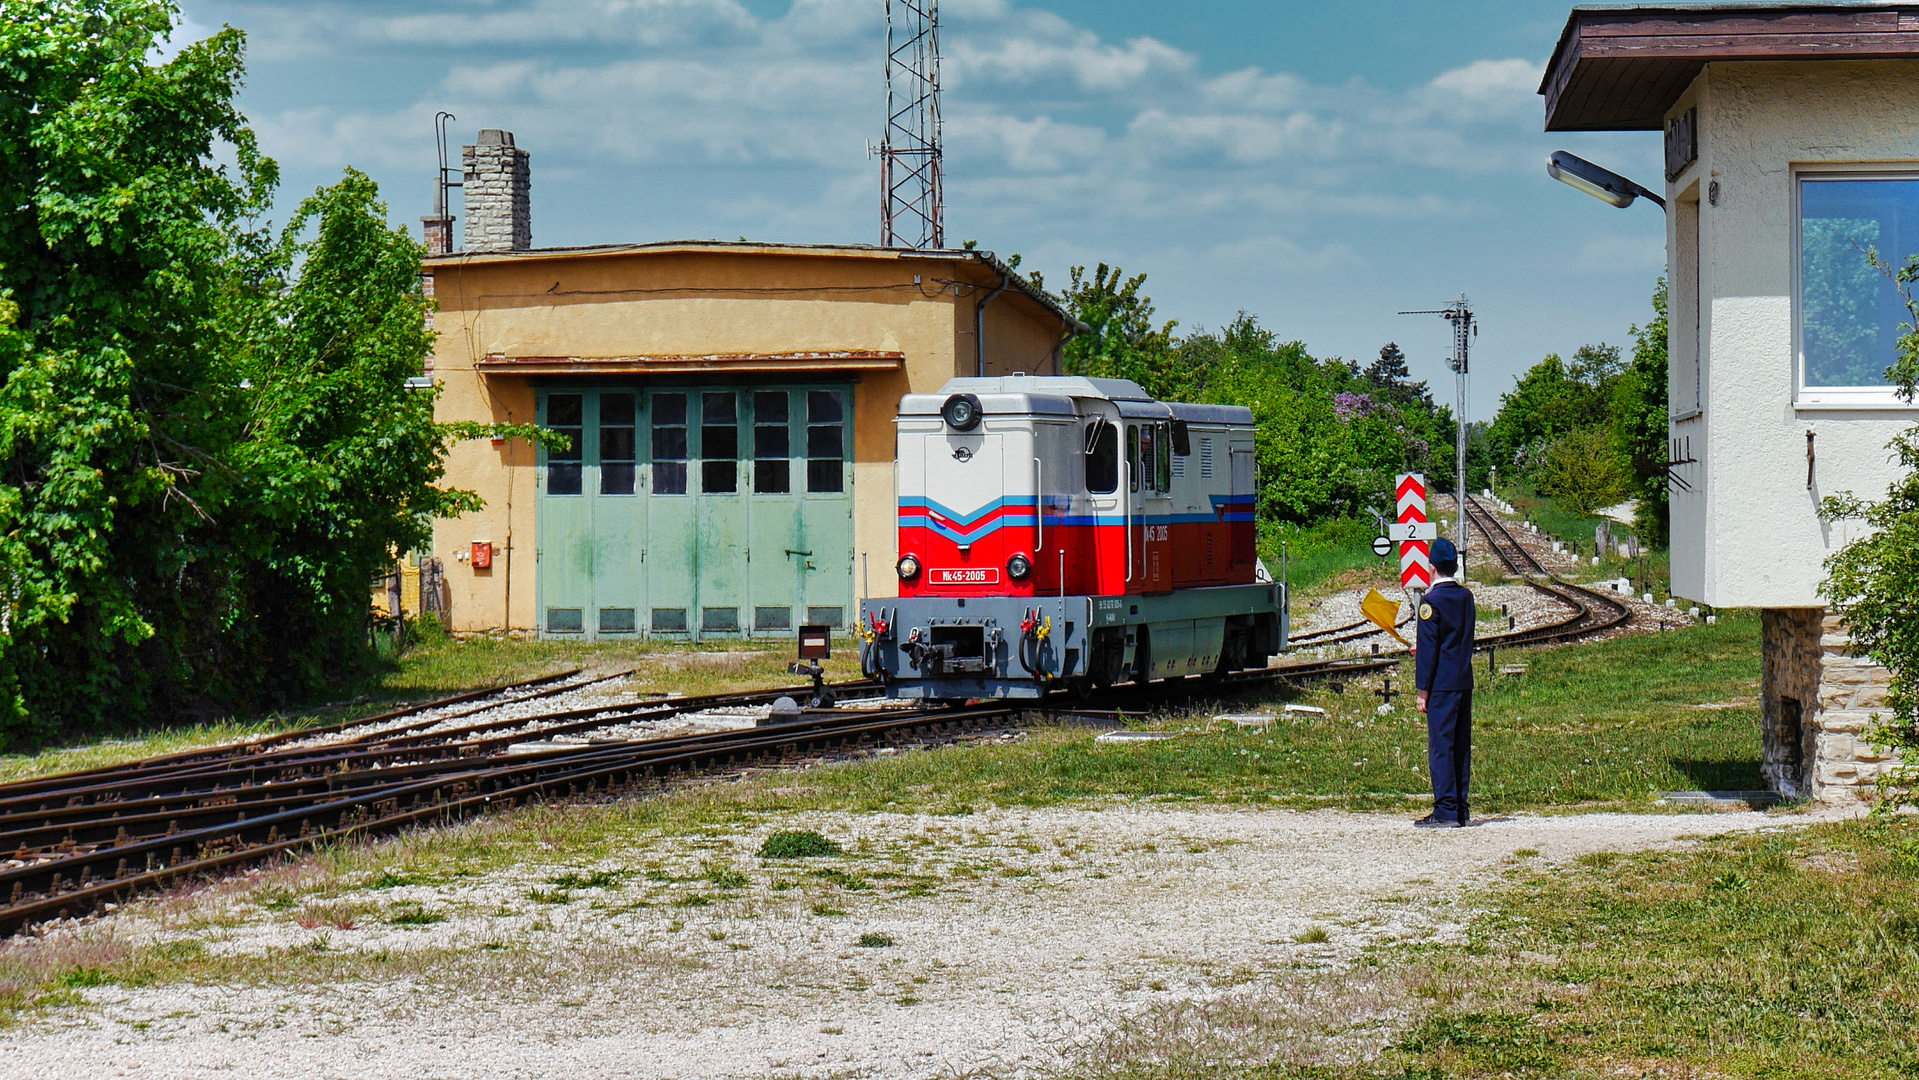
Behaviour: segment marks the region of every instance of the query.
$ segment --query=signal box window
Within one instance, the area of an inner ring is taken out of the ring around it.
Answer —
[[[1119,461],[1118,430],[1113,424],[1098,420],[1090,430],[1085,464],[1087,489],[1092,494],[1111,494],[1117,490]]]
[[[687,492],[687,401],[684,393],[654,395],[652,402],[653,493],[661,495],[681,495]]]
[[[731,392],[704,393],[702,409],[702,493],[736,493],[738,488],[738,472],[737,463],[739,444],[737,405],[737,395]]]
[[[789,394],[781,392],[756,392],[753,397],[754,421],[754,491],[761,494],[789,493],[791,489],[790,462]]]
[[[841,391],[809,391],[807,425],[807,491],[814,493],[836,493],[844,490],[844,418],[843,395]]]
[[[604,495],[633,495],[635,490],[635,395],[627,393],[602,393],[599,400],[600,492]]]
[[[568,438],[570,444],[566,450],[547,450],[547,494],[552,495],[582,495],[582,470],[584,442],[583,396],[578,394],[553,394],[547,398],[547,429]]]
[[[1908,253],[1919,249],[1919,179],[1908,177],[1867,178],[1856,175],[1801,175],[1799,186],[1799,252],[1798,313],[1802,386],[1808,389],[1886,388],[1888,367],[1895,363],[1902,324],[1911,319],[1895,284],[1867,261],[1868,249],[1897,264]],[[1891,395],[1882,389],[1875,397]]]

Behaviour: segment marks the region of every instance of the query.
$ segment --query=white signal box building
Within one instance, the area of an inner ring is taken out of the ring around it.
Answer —
[[[1547,131],[1639,130],[1664,132],[1670,302],[1670,464],[1673,593],[1711,606],[1761,608],[1764,614],[1763,743],[1766,781],[1780,793],[1836,802],[1861,796],[1887,767],[1886,755],[1862,737],[1884,705],[1885,671],[1850,656],[1842,618],[1825,610],[1823,562],[1856,534],[1857,523],[1821,521],[1821,499],[1843,491],[1879,498],[1898,472],[1886,444],[1919,418],[1919,409],[1898,400],[1885,378],[1907,312],[1891,282],[1868,264],[1868,249],[1897,265],[1919,252],[1919,6],[1829,2],[1613,5],[1574,8],[1541,85]]]

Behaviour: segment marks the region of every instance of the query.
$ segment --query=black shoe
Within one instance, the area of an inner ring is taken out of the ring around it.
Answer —
[[[1462,823],[1451,819],[1443,819],[1432,815],[1426,817],[1413,822],[1413,827],[1423,829],[1450,829],[1462,827]]]

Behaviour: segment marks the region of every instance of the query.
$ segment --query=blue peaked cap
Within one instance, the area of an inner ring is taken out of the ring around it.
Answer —
[[[1458,554],[1455,544],[1448,538],[1437,538],[1432,542],[1430,550],[1430,559],[1435,565],[1447,563],[1456,564],[1458,560]]]

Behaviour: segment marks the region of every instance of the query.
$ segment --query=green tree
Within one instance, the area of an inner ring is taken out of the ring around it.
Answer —
[[[1546,449],[1563,435],[1586,428],[1610,429],[1610,408],[1615,386],[1625,370],[1618,347],[1602,344],[1580,346],[1570,362],[1553,353],[1518,378],[1513,390],[1501,396],[1501,409],[1488,430],[1488,440],[1502,473],[1534,476],[1544,463]]]
[[[1608,433],[1601,428],[1584,428],[1561,435],[1547,448],[1539,475],[1539,490],[1578,515],[1589,515],[1620,500],[1629,490],[1630,478],[1613,449]]]
[[[1151,298],[1143,293],[1146,273],[1126,277],[1121,269],[1100,263],[1089,278],[1082,265],[1070,268],[1068,287],[1060,297],[1068,312],[1092,330],[1069,341],[1063,351],[1063,369],[1070,375],[1130,379],[1156,397],[1169,400],[1197,400],[1204,385],[1203,372],[1193,372],[1183,368],[1173,337],[1177,322],[1154,323],[1155,308]]]
[[[1643,538],[1661,547],[1667,544],[1670,516],[1668,469],[1668,289],[1663,275],[1658,281],[1651,301],[1657,318],[1644,325],[1631,328],[1635,343],[1630,365],[1615,382],[1610,408],[1613,450],[1631,472],[1630,494],[1638,503],[1635,527]]]
[[[179,14],[166,0],[0,0],[0,576],[0,740],[31,741],[67,727],[145,724],[190,708],[239,708],[302,692],[365,663],[366,582],[382,561],[423,537],[427,515],[474,506],[472,496],[434,488],[448,441],[475,432],[432,424],[430,392],[405,389],[430,347],[418,277],[419,247],[386,225],[370,181],[356,174],[310,201],[280,235],[258,225],[278,177],[232,102],[243,73],[243,35],[228,28],[158,64],[148,60]]]
[[[1825,499],[1820,510],[1828,520],[1857,519],[1872,531],[1848,543],[1826,561],[1822,593],[1843,612],[1856,649],[1891,671],[1887,703],[1890,713],[1869,734],[1875,742],[1899,749],[1902,764],[1880,784],[1881,795],[1890,803],[1919,803],[1919,426],[1913,426],[1889,443],[1904,473],[1889,486],[1883,499],[1871,503],[1847,491]],[[1919,395],[1919,305],[1913,298],[1913,283],[1919,280],[1919,255],[1895,270],[1874,251],[1868,251],[1868,263],[1892,278],[1914,321],[1901,325],[1895,362],[1884,375],[1907,403]]]

